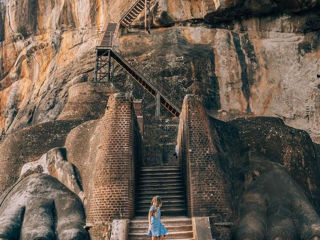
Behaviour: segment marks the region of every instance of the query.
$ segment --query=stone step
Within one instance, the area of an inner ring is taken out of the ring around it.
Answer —
[[[146,182],[142,183],[140,182],[139,186],[141,187],[139,188],[144,188],[148,187],[152,188],[153,187],[172,187],[183,186],[181,181],[176,181],[172,182],[168,182],[158,183],[159,182],[152,183]]]
[[[159,171],[163,172],[166,171],[170,172],[181,171],[181,168],[180,167],[172,166],[168,166],[160,167],[154,166],[152,167],[141,167],[140,170],[142,172],[152,172]]]
[[[159,185],[163,185],[173,183],[177,183],[182,184],[182,179],[140,179],[140,184],[143,185],[155,184]]]
[[[165,195],[161,197],[162,202],[163,201],[178,200],[183,200],[185,199],[184,195]],[[138,201],[138,202],[147,200],[147,201],[151,202],[153,195],[142,195],[144,196],[139,196]]]
[[[169,184],[169,186],[162,184],[164,185],[151,185],[153,186],[145,185],[140,187],[142,188],[137,189],[136,193],[137,192],[150,191],[166,191],[175,190],[184,191],[184,186],[180,184],[175,185],[171,186]]]
[[[146,172],[140,173],[140,178],[148,177],[152,177],[157,176],[157,177],[166,176],[173,176],[182,177],[180,173],[181,172],[176,171],[166,172],[162,172],[156,171],[158,172]]]
[[[169,206],[171,207],[161,208],[161,213],[168,212],[176,211],[178,212],[182,211],[181,212],[186,210],[187,209],[183,206],[184,207],[177,207],[171,206],[173,207]],[[151,207],[145,207],[147,208],[141,207],[139,208],[137,208],[136,211],[139,212],[144,212],[148,213],[148,212],[150,208]]]
[[[168,232],[167,236],[166,234],[166,239],[174,239],[189,238],[193,239],[193,232],[191,231],[184,231],[180,232]],[[145,237],[148,237],[146,233],[146,232],[142,233],[129,233],[129,239],[138,239],[136,240],[144,239],[148,239]]]
[[[156,196],[160,196],[163,206],[169,206],[179,204],[183,204],[187,201],[186,200],[184,195],[169,195],[161,196],[163,195],[158,195]],[[151,205],[152,197],[155,195],[146,195],[148,196],[142,195],[140,195],[136,197],[136,206],[144,205],[149,206]]]
[[[167,178],[171,179],[170,178],[176,179],[177,178],[181,178],[183,177],[179,174],[159,174],[153,173],[155,174],[141,175],[140,174],[140,179],[154,178],[158,178],[169,179]]]
[[[185,203],[185,200],[183,199],[175,199],[163,200],[163,198],[161,199],[164,206],[165,205],[170,204]],[[147,200],[142,200],[137,203],[141,204],[145,204],[150,206],[151,204],[151,200],[149,200],[145,199]]]
[[[174,194],[179,195],[184,195],[184,191],[182,189],[178,190],[174,189],[160,190],[162,189],[158,190],[159,189],[149,190],[142,189],[139,191],[135,193],[139,196],[146,195],[163,195],[167,194],[170,195]]]
[[[176,176],[152,176],[144,177],[140,177],[140,181],[142,182],[151,181],[156,181],[154,180],[161,182],[168,181],[168,180],[172,181],[173,180],[177,181],[177,180],[181,181],[181,176],[178,176],[174,175]]]
[[[166,200],[170,198],[172,199],[173,198],[180,199],[184,199],[184,194],[181,192],[173,192],[171,193],[167,192],[163,192],[161,193],[157,193],[157,195],[161,197],[161,200],[166,199]],[[148,193],[143,193],[145,194],[141,194],[137,195],[138,202],[140,200],[150,199],[150,202],[155,195],[156,194]]]
[[[188,225],[192,224],[192,219],[185,216],[176,216],[174,217],[161,217],[161,222],[164,224],[172,226],[178,226],[175,224],[182,225]],[[140,226],[139,224],[148,224],[148,218],[146,217],[136,217],[130,221],[131,226],[136,226],[136,227]],[[145,225],[141,225],[143,226]]]
[[[140,171],[143,172],[159,172],[157,171],[164,172],[175,171],[179,171],[181,170],[179,166],[153,166],[149,167],[144,167],[140,168]]]
[[[176,215],[181,215],[185,213],[186,211],[186,206],[169,206],[171,207],[162,208],[161,210],[161,214],[164,216],[166,216],[166,213],[171,212],[169,213],[174,212],[179,212],[182,214],[178,214]],[[148,215],[148,210],[149,212],[150,207],[140,207],[135,209],[135,211],[138,213],[140,213],[144,215]]]
[[[196,240],[193,238],[176,238],[178,239],[174,238],[171,238],[165,237],[165,240],[174,240],[172,239],[177,240]],[[133,237],[129,237],[129,240],[150,240],[150,237],[149,236],[145,236],[145,238],[140,238],[142,237],[137,238]]]
[[[166,205],[162,207],[161,206],[161,211],[165,211],[178,208],[185,209],[186,209],[186,205],[184,204],[177,204],[173,205],[173,204],[171,205]],[[138,210],[142,210],[148,212],[150,208],[150,205],[143,205],[139,204],[136,208]]]
[[[186,209],[184,208],[171,208],[173,209],[163,210],[161,211],[161,215],[167,216],[171,216],[184,215],[186,214]],[[149,209],[144,210],[138,209],[134,212],[138,215],[141,216],[146,216],[148,215],[148,211]]]
[[[188,231],[192,231],[192,224],[190,225],[184,225],[168,226],[164,226],[167,228],[168,232],[177,232]],[[145,233],[147,231],[148,227],[148,222],[146,225],[138,227],[130,226],[130,233]]]
[[[171,209],[163,209],[161,212],[161,216],[173,216],[182,215],[186,215],[186,209],[184,208],[173,208]],[[148,213],[149,209],[136,209],[135,212],[137,216],[148,216]]]
[[[163,203],[163,205],[161,209],[166,209],[172,207],[185,207],[186,205],[184,201],[180,201],[182,202],[172,203]],[[138,202],[136,206],[136,208],[142,208],[147,209],[145,208],[149,209],[151,205],[149,204],[151,203],[144,203]]]

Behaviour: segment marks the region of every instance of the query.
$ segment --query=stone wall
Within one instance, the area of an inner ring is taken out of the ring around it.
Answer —
[[[230,192],[231,186],[221,167],[219,160],[218,150],[211,136],[210,124],[209,119],[201,102],[194,96],[188,94],[185,98],[181,115],[178,135],[179,159],[182,166],[187,188],[189,215],[193,216],[215,216],[217,221],[228,221],[232,216]]]
[[[169,118],[162,117],[160,120],[155,118],[146,122],[145,127],[144,143],[143,146],[144,165],[150,166],[157,165],[178,165],[177,160],[175,156],[174,157],[176,143],[176,139],[178,127],[178,120]]]
[[[138,125],[134,115],[132,101],[128,100],[124,94],[114,94],[109,98],[107,110],[104,118],[100,119],[100,124],[96,130],[100,132],[100,139],[93,168],[92,187],[90,190],[90,198],[88,204],[88,222],[92,223],[93,227],[91,232],[93,239],[105,239],[103,234],[110,234],[110,224],[113,219],[124,219],[131,218],[134,213],[134,194],[135,172],[135,162],[140,154],[133,148],[140,149],[135,145],[139,142]]]

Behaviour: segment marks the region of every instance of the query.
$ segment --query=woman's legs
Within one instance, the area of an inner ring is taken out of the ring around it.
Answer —
[[[158,238],[159,237],[153,236],[152,235],[152,240],[157,240]]]
[[[162,235],[162,237],[161,235],[159,239],[161,240],[164,240],[165,236],[166,235]]]

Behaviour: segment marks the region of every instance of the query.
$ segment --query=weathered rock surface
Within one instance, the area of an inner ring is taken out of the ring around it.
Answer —
[[[178,144],[179,148],[179,155],[183,170],[192,181],[186,179],[187,192],[192,200],[190,209],[196,214],[200,211],[210,216],[214,223],[233,221],[234,225],[234,231],[227,227],[212,225],[213,236],[218,239],[312,239],[320,236],[319,199],[319,177],[320,171],[317,153],[311,140],[306,132],[286,126],[280,119],[260,117],[245,118],[227,122],[223,122],[204,115],[205,111],[197,96],[187,95],[184,102],[179,128]],[[217,176],[213,179],[209,179],[212,175]],[[230,191],[224,191],[227,186]],[[206,201],[211,200],[211,205]],[[198,196],[203,196],[199,200]]]
[[[262,1],[254,0],[232,1],[206,0],[196,1],[160,0],[153,9],[153,28],[150,35],[142,30],[142,15],[134,24],[137,28],[120,32],[116,45],[116,49],[177,105],[181,106],[186,92],[200,95],[210,115],[217,119],[229,121],[239,117],[271,116],[280,118],[249,118],[223,123],[214,119],[209,120],[215,134],[212,140],[217,141],[218,157],[228,160],[223,167],[226,172],[231,169],[233,156],[229,151],[240,151],[242,157],[248,152],[257,152],[264,155],[263,161],[272,168],[264,172],[259,170],[264,163],[256,165],[248,158],[242,159],[233,166],[236,173],[235,190],[233,194],[234,206],[240,198],[244,199],[244,209],[248,209],[246,194],[254,193],[260,186],[266,191],[271,204],[280,201],[271,194],[289,197],[296,193],[308,209],[313,203],[319,213],[319,146],[310,140],[320,143],[320,80],[317,76],[320,68],[320,52],[319,27],[320,19],[319,0]],[[94,76],[95,47],[100,41],[106,26],[109,22],[117,22],[125,10],[129,8],[132,1],[122,0],[44,1],[26,0],[17,1],[9,0],[6,7],[0,6],[0,133],[4,135],[0,143],[0,193],[10,186],[18,179],[20,170],[23,164],[36,160],[52,148],[66,146],[69,161],[79,169],[85,193],[90,192],[91,165],[98,157],[96,153],[105,134],[103,117],[108,96],[114,90],[107,86],[96,86],[90,83]],[[128,78],[120,68],[114,68],[113,84],[119,89],[133,91],[133,96],[145,99],[146,116],[152,117],[154,109],[154,101]],[[269,185],[269,178],[281,181],[277,189]],[[282,123],[308,132],[311,138],[303,131],[291,129]],[[293,187],[282,191],[286,183]],[[283,165],[280,170],[276,169],[277,164]],[[293,236],[296,228],[287,235]],[[239,132],[235,140],[234,131]],[[236,145],[241,140],[242,146]]]
[[[165,0],[161,2],[167,2],[168,14],[170,16],[174,19],[184,19],[186,20],[191,18],[198,19],[204,18],[208,22],[214,22],[224,20],[231,20],[237,17],[247,17],[255,15],[262,15],[280,13],[295,13],[314,8],[320,5],[318,0],[292,0],[288,1],[284,0],[277,1],[267,0],[214,0],[210,1],[207,0],[190,2],[168,1]]]
[[[248,187],[245,191],[241,199],[239,206],[239,221],[236,225],[236,230],[235,239],[275,239],[279,238],[288,239],[317,239],[320,235],[320,219],[317,213],[304,194],[304,192],[300,187],[285,170],[282,166],[266,159],[260,156],[255,156],[250,159],[250,164],[255,173],[253,182]]]
[[[106,126],[114,124],[108,120],[106,113],[100,119],[83,122],[81,121],[61,120],[53,122],[43,123],[8,134],[4,140],[0,145],[0,161],[2,171],[0,175],[1,188],[0,191],[5,195],[19,184],[25,176],[32,177],[27,175],[34,173],[45,173],[50,175],[60,181],[58,185],[64,185],[60,192],[53,189],[51,196],[37,187],[36,194],[32,190],[29,195],[29,189],[24,186],[24,190],[27,192],[26,201],[36,209],[39,201],[42,205],[42,200],[39,196],[44,193],[49,198],[53,195],[61,198],[68,202],[61,193],[67,188],[80,196],[83,201],[85,208],[90,197],[89,193],[93,190],[94,169],[97,161],[104,161],[104,155],[108,150],[100,147],[107,141],[111,144],[113,143]],[[47,232],[46,224],[51,226],[52,222],[46,219],[45,224],[39,224],[38,218],[34,221],[30,220],[30,226],[38,225],[43,227],[43,231],[36,228],[36,232],[41,235],[43,232]],[[10,231],[9,227],[18,228],[21,224],[22,218],[16,216],[16,220],[8,225],[4,225],[6,231]],[[78,214],[78,207],[80,212],[84,211],[81,205],[75,204],[73,208],[67,214]],[[80,103],[89,106],[93,106],[92,98],[87,98],[88,102],[85,102],[85,95]],[[86,239],[86,235],[82,237],[65,236],[58,239]],[[93,109],[88,107],[87,111],[82,111],[80,116],[89,116]],[[41,178],[38,182],[40,186],[46,187],[51,181],[47,182]],[[9,221],[11,216],[9,212],[4,212],[3,221]],[[93,119],[99,116],[101,108],[97,107],[93,112],[97,113],[97,116],[92,115]],[[20,213],[21,207],[12,202],[12,207]],[[56,239],[49,230],[47,239]],[[45,211],[52,210],[50,203],[44,207]],[[15,196],[8,195],[8,198],[19,203]],[[31,228],[25,228],[25,234],[32,234]],[[74,219],[75,224],[82,224],[82,219]],[[101,98],[96,98],[100,104]],[[74,223],[70,219],[70,226]],[[21,168],[21,177],[18,176]],[[119,119],[121,121],[125,124],[125,120]],[[19,190],[21,197],[23,191]],[[41,217],[41,210],[40,213],[37,217]],[[123,151],[119,151],[120,156]],[[131,159],[131,155],[129,155],[128,159]],[[0,213],[1,211],[1,201],[0,203]],[[115,115],[120,114],[116,111]],[[60,148],[66,145],[66,148]],[[80,227],[83,229],[84,224]],[[52,188],[48,188],[48,192]]]
[[[45,174],[32,174],[18,182],[4,194],[1,196],[0,215],[0,235],[2,239],[10,239],[14,240],[21,239],[40,239],[83,240],[90,239],[88,232],[84,229],[85,223],[85,213],[80,199],[72,192],[55,178]]]
[[[50,175],[58,180],[72,191],[79,196],[83,203],[85,199],[80,177],[79,172],[74,165],[67,161],[66,156],[66,148],[53,148],[45,154],[38,160],[33,162],[26,163],[21,169],[20,178],[27,176],[33,173],[42,173]]]
[[[111,86],[95,84],[88,82],[85,82],[76,84],[69,88],[68,93],[68,98],[65,106],[62,111],[59,115],[58,120],[88,120],[97,119],[101,118],[104,114],[107,102],[109,95],[117,91]]]
[[[308,134],[304,131],[292,128],[285,125],[280,119],[272,118],[263,118],[238,119],[230,122],[231,124],[237,127],[241,141],[243,144],[243,149],[250,149],[250,151],[261,154],[267,158],[284,166],[291,175],[299,184],[304,190],[307,195],[312,201],[315,206],[319,209],[320,197],[320,187],[319,177],[320,171],[319,166],[319,162],[317,158],[317,153],[311,140]]]
[[[310,133],[313,140],[319,142],[319,80],[316,76],[319,70],[319,0],[289,1],[176,1],[161,0],[153,10],[158,27],[170,24],[171,28],[154,30],[148,35],[141,31],[122,35],[117,43],[119,51],[130,60],[145,75],[160,87],[166,95],[181,106],[184,93],[196,92],[203,94],[208,109],[212,110],[216,117],[229,118],[245,115],[276,116],[281,118],[289,125],[306,130]],[[94,48],[98,43],[108,22],[112,21],[117,22],[131,3],[125,0],[111,1],[105,0],[76,2],[69,0],[59,3],[26,0],[18,2],[8,0],[3,27],[0,51],[0,128],[2,132],[10,132],[17,128],[57,119],[65,106],[69,88],[74,84],[92,79],[95,59]],[[116,72],[117,78],[123,82],[123,75]],[[26,5],[25,14],[21,17],[22,7]],[[232,113],[226,117],[220,114],[225,112]],[[131,84],[120,83],[127,89]],[[65,111],[60,118],[67,117]]]
[[[0,191],[1,193],[8,187],[18,180],[22,166],[26,163],[38,160],[40,157],[51,149],[57,147],[63,147],[66,138],[71,129],[82,123],[79,121],[58,121],[56,122],[49,122],[37,125],[27,128],[18,131],[8,135],[4,140],[0,142],[0,163],[1,167],[0,176]]]
[[[236,23],[231,30],[220,28],[208,28],[204,26],[178,26],[167,29],[154,30],[151,35],[138,33],[134,33],[121,37],[120,49],[142,73],[163,91],[176,105],[181,106],[183,97],[186,93],[193,92],[202,95],[205,100],[206,107],[211,110],[215,117],[224,120],[229,120],[235,117],[244,116],[274,116],[282,118],[289,125],[298,128],[307,130],[311,135],[314,141],[319,141],[319,86],[320,80],[316,77],[319,70],[319,52],[318,33],[302,34],[305,30],[307,18],[300,16],[283,16],[276,19],[271,17],[251,19]]]
[[[263,173],[268,172],[271,168],[275,170],[277,165],[272,164],[261,172],[259,168],[265,165],[254,162],[256,158],[257,162],[266,161],[270,161],[275,163],[285,169],[303,191],[319,214],[320,183],[319,178],[320,171],[319,166],[319,154],[309,136],[305,131],[295,129],[286,125],[279,119],[276,118],[255,117],[246,119],[238,119],[228,122],[238,130],[239,138],[241,145],[241,151],[249,152],[249,162],[240,162],[235,164],[238,170],[246,175],[245,189]]]

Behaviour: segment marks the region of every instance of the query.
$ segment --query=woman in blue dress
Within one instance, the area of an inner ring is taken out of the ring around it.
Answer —
[[[161,200],[159,196],[154,196],[151,203],[152,205],[149,210],[148,218],[149,222],[148,235],[152,237],[152,240],[163,240],[168,231],[167,230],[162,223],[160,219],[161,215],[161,213],[160,209],[162,205]]]

